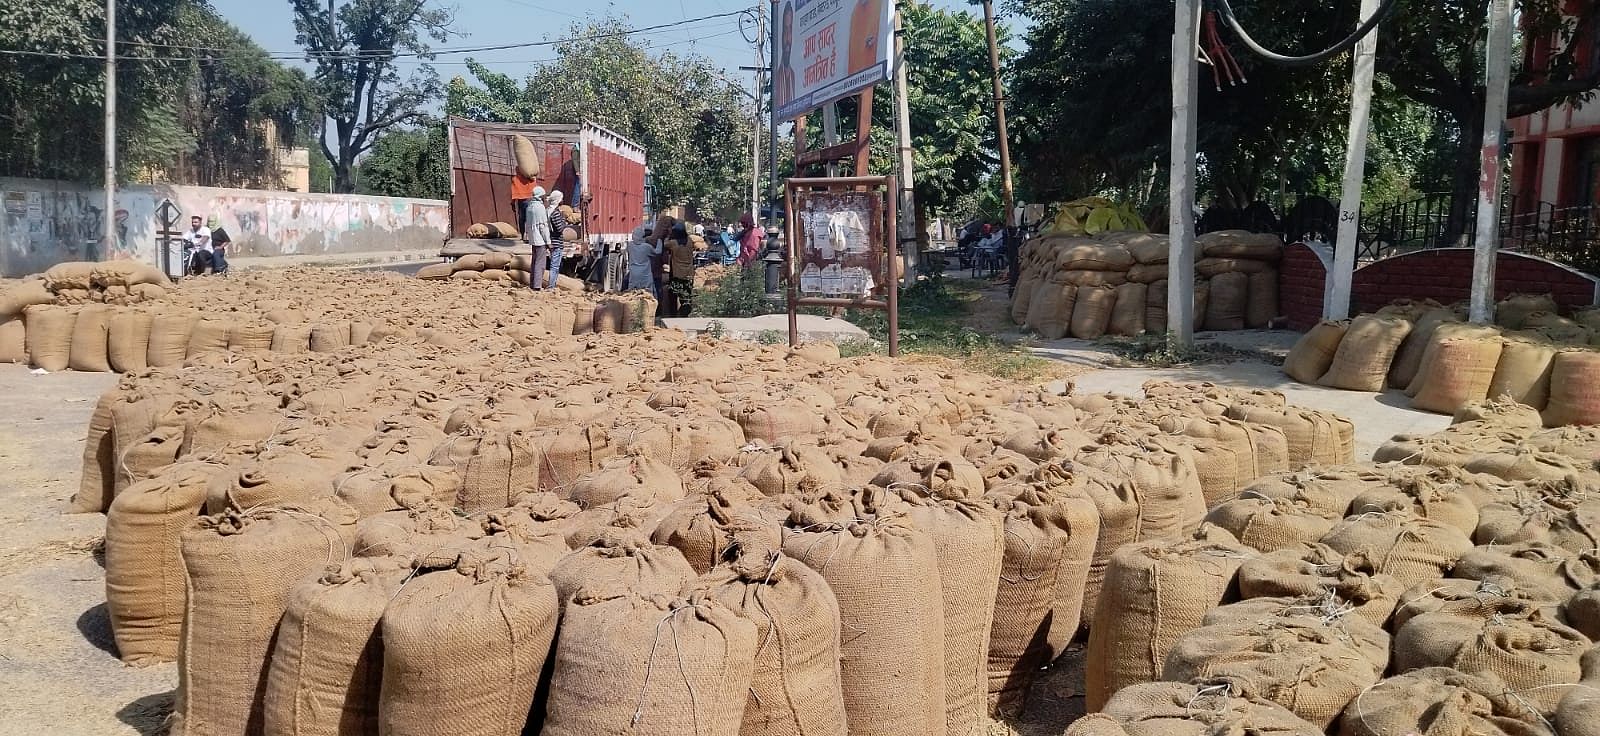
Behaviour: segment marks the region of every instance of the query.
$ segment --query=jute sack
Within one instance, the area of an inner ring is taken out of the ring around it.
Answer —
[[[1029,275],[1018,279],[1018,283],[1013,293],[1010,314],[1013,324],[1025,325],[1028,312],[1031,306],[1034,292],[1037,286],[1042,283],[1046,283],[1037,277]]]
[[[704,590],[685,597],[641,594],[623,589],[587,586],[567,608],[558,637],[546,720],[540,733],[546,736],[587,736],[599,734],[705,734],[709,736],[738,736],[748,706],[758,646],[757,627]],[[695,663],[687,668],[676,665],[681,662]]]
[[[207,485],[224,466],[197,462],[177,464],[165,470],[160,476],[132,484],[112,502],[107,514],[105,538],[106,604],[118,653],[124,663],[139,666],[177,660],[185,610],[184,561],[181,552],[183,530],[195,522],[203,507]]]
[[[379,733],[396,736],[499,736],[519,733],[525,728],[555,635],[559,609],[552,586],[541,576],[531,573],[505,551],[468,549],[449,567],[413,577],[403,584],[381,616],[382,666]]]
[[[1452,419],[1452,424],[1476,421],[1486,422],[1531,430],[1543,428],[1543,422],[1539,409],[1516,400],[1507,393],[1495,394],[1491,388],[1490,398],[1480,402],[1470,402],[1457,409]]]
[[[123,400],[113,402],[109,407],[112,414],[109,431],[112,436],[112,457],[110,464],[114,471],[113,495],[121,491],[131,482],[149,477],[153,470],[172,462],[184,441],[187,423],[187,415],[196,405],[192,402],[180,402],[175,394],[145,386],[136,386],[123,390]],[[137,445],[142,444],[157,426],[169,431],[162,437],[163,444],[169,444],[173,457],[155,467],[143,466],[137,464],[129,466],[129,453]]]
[[[1397,351],[1388,376],[1388,385],[1393,388],[1405,389],[1410,385],[1421,365],[1425,353],[1434,333],[1442,324],[1460,321],[1454,311],[1443,307],[1434,307],[1424,311],[1413,320],[1413,328]]]
[[[1438,473],[1395,477],[1389,484],[1372,488],[1358,495],[1351,503],[1348,513],[1354,515],[1376,512],[1404,511],[1451,526],[1470,536],[1477,527],[1479,520],[1479,504],[1489,501],[1487,494],[1465,490],[1471,483],[1464,481],[1465,474],[1442,470]]]
[[[403,559],[413,559],[421,555],[435,556],[451,554],[467,547],[471,541],[482,538],[485,534],[482,524],[456,515],[448,506],[431,505],[379,514],[361,520],[357,525],[355,540],[352,545],[353,554],[359,556],[378,557],[391,556]]]
[[[888,736],[913,733],[943,733],[945,722],[944,623],[941,586],[937,573],[937,553],[930,537],[897,516],[847,522],[815,523],[805,509],[797,509],[786,523],[783,551],[819,572],[829,584],[839,602],[841,630],[851,634],[841,639],[841,673],[849,731],[854,736]]]
[[[1253,557],[1243,563],[1238,572],[1240,594],[1243,599],[1288,597],[1299,598],[1332,594],[1339,605],[1348,605],[1352,614],[1373,625],[1381,627],[1387,623],[1406,588],[1398,579],[1380,572],[1371,556],[1362,550],[1346,555],[1318,542],[1309,542]]]
[[[538,491],[540,486],[541,457],[534,438],[520,431],[506,431],[489,429],[471,433],[456,434],[440,445],[429,460],[429,464],[453,469],[462,482],[454,504],[468,512],[484,511],[512,506],[523,494]]]
[[[1276,268],[1263,271],[1250,273],[1248,277],[1249,294],[1245,312],[1246,327],[1252,329],[1267,328],[1280,314],[1279,285],[1279,276]]]
[[[1115,335],[1137,335],[1145,332],[1145,309],[1147,298],[1147,286],[1141,283],[1128,283],[1117,287],[1116,299],[1107,331]]]
[[[29,306],[56,304],[56,295],[46,287],[42,280],[30,279],[14,285],[0,294],[0,318],[21,318]]]
[[[1140,521],[1140,499],[1138,491],[1128,479],[1116,477],[1084,468],[1074,468],[1084,481],[1078,489],[1094,503],[1099,519],[1097,539],[1091,557],[1088,574],[1084,586],[1080,611],[1081,627],[1092,626],[1110,558],[1114,551],[1127,544],[1147,539]]]
[[[1489,399],[1506,398],[1537,410],[1544,409],[1550,393],[1552,366],[1557,351],[1552,345],[1521,339],[1507,339],[1505,343],[1488,389]]]
[[[1263,498],[1247,494],[1213,507],[1206,515],[1205,521],[1227,530],[1237,538],[1239,542],[1262,552],[1272,552],[1316,541],[1328,532],[1343,518],[1341,514],[1303,502]]]
[[[187,600],[179,662],[179,681],[174,732],[192,735],[261,733],[268,658],[276,630],[294,585],[347,554],[336,524],[309,513],[276,509],[260,509],[244,514],[233,512],[203,517],[182,532],[182,557],[187,573]]]
[[[1347,518],[1322,538],[1321,542],[1344,555],[1364,551],[1373,556],[1379,572],[1389,574],[1408,586],[1442,578],[1461,556],[1472,548],[1471,540],[1458,529],[1438,521],[1419,517],[1408,511],[1369,512]]]
[[[103,393],[97,402],[89,423],[82,457],[79,490],[73,495],[68,513],[100,513],[107,510],[115,494],[116,459],[113,426],[115,416],[114,407],[123,401],[125,396],[121,391],[113,390]]]
[[[1374,392],[1383,391],[1395,352],[1413,327],[1410,322],[1397,317],[1387,318],[1365,315],[1352,320],[1328,370],[1316,383],[1320,385],[1348,390]]]
[[[981,470],[963,457],[951,454],[914,450],[896,460],[880,467],[870,481],[872,485],[890,490],[915,489],[942,499],[982,498],[987,488]]]
[[[1368,687],[1377,683],[1388,665],[1390,637],[1379,627],[1356,618],[1325,621],[1317,615],[1304,614],[1272,617],[1264,620],[1240,620],[1197,628],[1180,638],[1169,653],[1163,671],[1164,680],[1182,682],[1217,679],[1248,682],[1264,696],[1320,728],[1329,728],[1349,703]]]
[[[1214,736],[1220,734],[1254,734],[1278,736],[1322,736],[1324,729],[1301,719],[1290,711],[1262,696],[1253,684],[1237,679],[1217,679],[1185,684],[1169,682],[1155,682],[1134,685],[1119,691],[1104,704],[1103,713],[1121,724],[1123,731],[1115,736]],[[1092,730],[1086,736],[1101,733]]]
[[[672,467],[640,453],[609,458],[596,470],[578,479],[564,494],[570,500],[586,508],[610,503],[624,496],[631,496],[663,503],[667,503],[683,498],[685,491],[682,481]]]
[[[1322,321],[1299,338],[1286,357],[1283,368],[1284,373],[1298,382],[1314,384],[1324,375],[1332,364],[1338,348],[1350,326],[1349,321]]]
[[[1095,505],[1083,491],[1087,475],[1062,465],[1046,465],[1020,481],[999,485],[987,499],[1003,516],[1003,553],[996,591],[991,591],[994,621],[987,649],[988,712],[1015,713],[1023,706],[1028,689],[1039,670],[1061,654],[1077,632],[1082,618],[1083,591],[1100,531]]]
[[[1427,667],[1451,667],[1467,674],[1496,678],[1544,717],[1553,715],[1569,687],[1582,677],[1581,658],[1592,642],[1580,633],[1545,616],[1538,606],[1522,601],[1503,599],[1492,602],[1487,611],[1472,613],[1433,612],[1413,617],[1398,630],[1394,643],[1394,663],[1399,672]]]
[[[1165,278],[1151,283],[1146,291],[1146,298],[1144,319],[1147,330],[1161,334],[1168,332],[1168,312],[1167,308],[1168,290],[1168,283]]]
[[[543,162],[533,142],[524,135],[513,135],[511,141],[517,172],[526,179],[538,179],[543,172]]]
[[[1095,286],[1104,286],[1117,287],[1128,282],[1126,272],[1120,271],[1098,270],[1070,270],[1057,272],[1051,277],[1051,281],[1058,281],[1066,285],[1078,287]]]
[[[192,359],[206,352],[219,352],[227,350],[231,328],[230,323],[219,319],[208,319],[202,318],[194,323],[190,336],[186,357]]]
[[[158,311],[153,313],[147,353],[147,362],[150,367],[168,367],[182,364],[187,355],[191,332],[198,319],[197,315],[186,311]]]
[[[1251,273],[1263,272],[1272,268],[1269,263],[1257,260],[1237,258],[1212,258],[1208,257],[1197,260],[1195,264],[1195,273],[1203,277],[1214,280],[1216,276],[1233,273],[1247,275]]]
[[[1063,736],[1128,736],[1128,732],[1117,719],[1102,713],[1091,713],[1083,716],[1071,723]]]
[[[1210,292],[1210,280],[1202,276],[1196,276],[1193,288],[1193,317],[1192,328],[1197,331],[1202,329],[1209,306]]]
[[[1275,262],[1281,258],[1284,243],[1278,236],[1270,233],[1254,233],[1244,230],[1224,230],[1205,233],[1197,237],[1195,243],[1198,250],[1205,256],[1223,258],[1236,258]]]
[[[1112,554],[1092,624],[1086,658],[1086,710],[1101,711],[1112,694],[1126,687],[1158,680],[1168,653],[1181,635],[1199,627],[1206,611],[1237,596],[1235,576],[1242,561],[1257,553],[1238,543],[1228,532],[1204,523],[1182,539],[1161,539],[1122,546]]]
[[[210,489],[206,503],[207,513],[220,514],[230,510],[244,512],[259,508],[295,506],[334,496],[333,481],[335,472],[332,466],[304,454],[286,451],[278,454],[249,459],[239,464],[230,466],[229,472],[220,476]]]
[[[1556,736],[1542,716],[1528,707],[1525,700],[1494,679],[1467,674],[1445,667],[1429,667],[1408,672],[1383,680],[1360,694],[1347,708],[1340,720],[1338,736],[1393,736],[1400,734],[1495,736]]]
[[[391,557],[357,557],[329,567],[319,576],[308,577],[292,589],[273,647],[264,698],[264,733],[297,736],[340,736],[351,733],[378,733],[384,647],[378,631],[384,611],[412,570],[408,561]]]
[[[798,493],[803,490],[822,491],[839,488],[843,483],[837,466],[825,452],[812,445],[796,442],[788,442],[774,447],[745,450],[737,460],[741,464],[738,477],[750,483],[766,496],[775,496]]]
[[[1482,581],[1453,578],[1447,578],[1414,586],[1403,594],[1390,622],[1390,631],[1397,632],[1412,619],[1424,614],[1444,612],[1454,615],[1489,616],[1506,605],[1528,605],[1540,608],[1548,620],[1560,620],[1561,610],[1560,601],[1541,600],[1512,580]]]
[[[1442,340],[1439,344],[1430,363],[1426,361],[1417,376],[1422,386],[1411,402],[1413,408],[1442,413],[1453,414],[1460,405],[1486,398],[1498,363],[1503,343],[1500,339],[1459,338]]]
[[[109,341],[109,323],[112,312],[110,308],[99,305],[89,305],[79,310],[73,329],[68,364],[72,370],[86,372],[109,372],[111,368],[107,353]]]
[[[1196,457],[1196,468],[1208,508],[1235,497],[1239,491],[1257,478],[1289,470],[1287,440],[1282,430],[1271,426],[1244,422],[1220,416],[1201,416],[1169,414],[1157,419],[1157,426],[1163,431],[1192,438]],[[1231,458],[1233,465],[1231,470],[1222,464],[1212,463],[1209,472],[1201,465],[1201,459],[1208,454],[1221,456],[1223,460]]]
[[[1435,368],[1439,349],[1444,340],[1459,339],[1470,339],[1491,340],[1499,337],[1500,331],[1495,327],[1457,322],[1447,322],[1437,326],[1422,349],[1413,378],[1407,385],[1405,392],[1408,396],[1417,396]],[[1487,392],[1487,381],[1492,380],[1493,368],[1484,384],[1484,391]],[[1494,362],[1498,365],[1498,353]]]
[[[1489,475],[1509,481],[1547,481],[1556,482],[1571,477],[1578,478],[1590,483],[1600,481],[1594,461],[1577,461],[1567,456],[1526,447],[1518,447],[1513,449],[1503,449],[1474,456],[1464,467],[1466,471]]]
[[[1132,283],[1149,284],[1167,279],[1168,267],[1166,263],[1154,264],[1146,264],[1140,263],[1131,267],[1127,274],[1128,281]]]
[[[1056,315],[1059,311],[1064,289],[1061,285],[1052,281],[1044,284],[1042,288],[1036,286],[1031,293],[1029,305],[1025,316],[1024,325],[1037,331],[1046,318],[1056,320]],[[1071,291],[1075,293],[1075,286]]]
[[[1227,416],[1240,421],[1263,424],[1279,428],[1283,432],[1287,446],[1291,470],[1315,464],[1334,465],[1353,462],[1353,445],[1354,425],[1347,419],[1335,413],[1296,408],[1274,408],[1237,404],[1229,408]]]
[[[1204,494],[1191,458],[1160,437],[1142,438],[1127,432],[1105,432],[1093,444],[1082,447],[1074,458],[1074,462],[1129,481],[1138,497],[1139,513],[1139,539],[1147,539],[1177,535],[1184,529],[1200,521],[1206,514]]]
[[[267,352],[271,350],[273,336],[275,331],[275,325],[263,322],[235,324],[229,334],[228,351],[233,352]]]
[[[1541,600],[1565,601],[1600,578],[1599,562],[1592,557],[1550,545],[1535,542],[1476,547],[1463,555],[1451,571],[1450,577],[1514,586]]]
[[[1103,243],[1085,239],[1074,239],[1066,242],[1056,253],[1054,264],[1056,271],[1092,270],[1125,272],[1134,265],[1134,258],[1128,250],[1120,245]]]
[[[1600,648],[1592,648],[1582,657],[1583,680],[1575,687],[1570,688],[1560,703],[1554,720],[1558,732],[1563,736],[1595,736],[1600,733],[1600,684]]]
[[[1145,233],[1138,233],[1127,237],[1123,245],[1134,258],[1137,264],[1164,264],[1168,262],[1170,251],[1170,243],[1166,235]]]
[[[1082,339],[1092,339],[1104,335],[1109,324],[1116,299],[1117,289],[1110,286],[1093,286],[1078,288],[1071,320],[1071,336]]]
[[[695,571],[676,548],[651,543],[645,531],[612,528],[603,530],[593,542],[570,553],[556,564],[550,576],[563,607],[567,605],[585,584],[619,585],[641,594],[669,594],[677,591],[687,582],[697,577]]]
[[[0,363],[9,363],[24,364],[28,362],[25,319],[18,317],[0,317]]]
[[[1568,496],[1547,484],[1529,484],[1525,487],[1528,492],[1516,498],[1494,502],[1480,509],[1479,524],[1473,536],[1478,543],[1487,545],[1536,542],[1563,548],[1575,554],[1600,548],[1600,499],[1593,496]]]
[[[764,497],[752,486],[739,479],[713,478],[704,492],[692,494],[671,504],[671,509],[651,534],[652,543],[677,548],[697,574],[705,575],[717,565],[728,560],[734,549],[735,534],[743,534],[747,543],[760,542],[763,546],[777,548],[780,535],[778,526],[765,523],[751,508],[752,503]]]
[[[304,324],[278,324],[274,330],[271,347],[273,353],[300,354],[309,352],[309,344],[312,326]]]
[[[1551,294],[1533,294],[1519,293],[1510,295],[1496,303],[1496,324],[1509,329],[1518,330],[1523,328],[1529,316],[1537,312],[1554,313],[1560,308]]]
[[[110,368],[120,373],[128,373],[148,368],[149,343],[153,325],[153,317],[149,312],[138,309],[117,309],[111,314],[108,324],[108,341],[107,356]]]
[[[765,401],[743,401],[732,407],[730,418],[739,423],[748,439],[759,439],[773,445],[824,430],[822,420],[815,408],[797,399],[777,398]]]
[[[1557,353],[1552,362],[1549,402],[1544,412],[1545,425],[1551,426],[1600,424],[1600,352],[1589,350],[1564,350]]]
[[[165,413],[154,429],[130,441],[127,446],[117,457],[117,476],[115,493],[119,493],[131,483],[152,477],[162,469],[175,462],[180,455],[186,432],[183,412],[177,408]],[[122,430],[114,424],[118,446],[122,444]]]
[[[1564,603],[1561,609],[1561,617],[1573,627],[1592,640],[1600,638],[1600,586],[1591,584],[1577,592]]]
[[[1068,335],[1070,331],[1070,324],[1079,287],[1071,284],[1057,285],[1051,282],[1044,282],[1034,289],[1034,301],[1039,305],[1039,318],[1031,323],[1044,339],[1059,339]]]
[[[1236,272],[1217,273],[1210,280],[1210,287],[1203,328],[1209,330],[1240,330],[1245,328],[1245,313],[1248,302],[1249,276],[1244,273]]]
[[[26,339],[27,352],[34,366],[52,372],[67,370],[70,365],[70,355],[77,312],[70,308],[45,305],[29,306],[25,311]]]
[[[332,323],[320,323],[312,326],[309,338],[309,351],[314,352],[333,352],[348,346],[350,342],[350,323],[346,321],[337,321]]]

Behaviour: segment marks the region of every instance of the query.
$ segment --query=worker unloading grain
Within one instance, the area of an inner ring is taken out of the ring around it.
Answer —
[[[646,290],[659,299],[652,270],[655,257],[660,255],[662,251],[660,245],[651,243],[652,230],[642,225],[635,228],[632,239],[627,247],[627,267],[626,290]]]
[[[565,246],[571,230],[571,239],[576,239],[576,232],[562,205],[564,193],[558,189],[551,192],[548,197],[549,227],[552,243],[550,248],[548,284],[542,284],[538,277],[542,269],[540,263],[535,263],[535,277],[532,283],[533,289],[555,288],[560,271]]]
[[[552,243],[550,228],[550,216],[545,204],[546,193],[543,187],[537,186],[533,189],[532,197],[528,200],[523,218],[525,225],[524,239],[532,248],[532,277],[529,283],[534,290],[541,290],[543,286],[543,271]]]
[[[703,226],[696,224],[694,234],[690,235],[684,224],[680,223],[674,227],[666,246],[669,253],[669,270],[670,278],[666,294],[665,315],[675,317],[687,317],[692,309],[695,253],[707,250]]]

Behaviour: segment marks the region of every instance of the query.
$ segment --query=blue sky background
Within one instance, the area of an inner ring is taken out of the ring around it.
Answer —
[[[464,35],[436,47],[481,46],[562,38],[572,23],[609,14],[625,17],[632,27],[650,26],[703,16],[736,11],[750,6],[750,0],[613,0],[609,2],[573,3],[560,0],[447,0],[441,5],[456,7],[454,30]],[[732,80],[749,86],[752,74],[739,71],[737,67],[754,65],[754,50],[741,33],[737,17],[716,19],[683,26],[665,32],[676,36],[669,49],[681,54],[698,53],[724,68]],[[269,51],[296,51],[295,34],[288,0],[211,0],[218,12]],[[463,62],[468,56],[519,80],[555,53],[548,47],[528,48],[441,56],[432,63],[444,79],[467,73]],[[981,13],[981,6],[968,5],[966,0],[931,0],[935,7]],[[657,44],[652,51],[668,50],[662,31],[643,35]],[[401,60],[402,70],[420,62]]]

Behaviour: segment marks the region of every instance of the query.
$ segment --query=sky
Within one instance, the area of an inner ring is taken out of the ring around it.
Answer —
[[[564,37],[570,25],[590,16],[599,17],[608,13],[626,18],[631,27],[643,27],[737,11],[751,6],[751,0],[620,0],[574,3],[559,0],[443,0],[437,5],[456,8],[454,30],[463,35],[435,48],[499,45]],[[755,64],[754,49],[744,38],[738,17],[724,17],[643,35],[657,44],[652,49],[701,54],[723,68],[730,80],[749,86],[753,75],[737,68]],[[219,13],[269,51],[296,51],[295,37],[289,0],[210,0]],[[555,54],[548,46],[463,54],[444,55],[431,62],[444,80],[467,72],[463,62],[468,56],[518,80]],[[970,5],[964,0],[930,0],[935,7],[981,13],[981,7]],[[402,69],[420,62],[402,60]]]

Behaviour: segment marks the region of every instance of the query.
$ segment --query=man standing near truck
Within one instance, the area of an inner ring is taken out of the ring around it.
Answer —
[[[535,180],[522,176],[520,171],[513,174],[513,180],[511,189],[513,216],[518,218],[517,224],[518,230],[526,236],[530,224],[525,220],[525,213],[529,199],[533,197],[533,193],[537,185]]]
[[[547,261],[552,243],[549,216],[545,203],[545,190],[541,187],[535,185],[527,202],[523,220],[526,228],[523,233],[526,242],[531,245],[532,270],[530,284],[531,288],[536,291],[545,290],[544,277]]]

